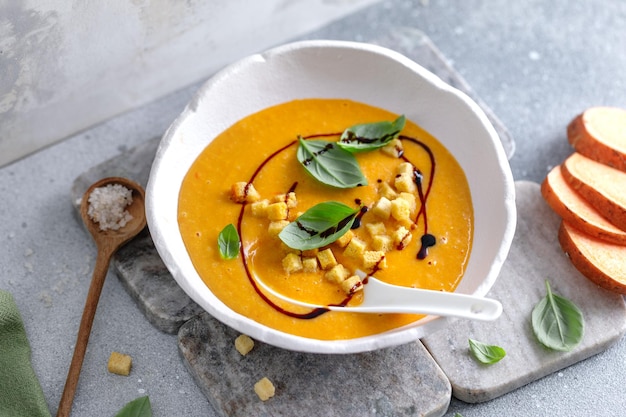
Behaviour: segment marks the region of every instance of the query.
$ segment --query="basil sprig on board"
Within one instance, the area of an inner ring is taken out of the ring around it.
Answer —
[[[148,396],[144,396],[136,399],[128,403],[117,413],[115,417],[152,417],[153,413],[152,412],[151,404]]]
[[[486,344],[484,343],[470,338],[469,341],[470,352],[471,352],[475,359],[484,364],[492,364],[497,362],[504,358],[506,354],[505,350],[499,346]]]
[[[239,252],[240,246],[240,239],[237,230],[233,224],[229,224],[222,230],[218,236],[218,245],[220,256],[224,259],[233,259],[237,257]]]
[[[294,221],[288,224],[279,234],[279,238],[288,246],[294,249],[301,250],[307,250],[319,248],[333,242],[345,234],[351,227],[359,211],[339,202],[333,201],[329,201],[315,205],[302,214]]]
[[[297,158],[304,168],[315,178],[322,183],[338,188],[353,188],[359,186],[367,185],[367,180],[363,174],[355,157],[349,152],[338,146],[336,142],[331,142],[323,140],[305,140],[299,137],[299,145],[297,151]]]
[[[341,136],[338,145],[349,152],[354,153],[373,150],[383,147],[396,138],[404,127],[405,123],[405,116],[401,115],[394,122],[384,121],[372,123],[358,124],[346,129]]]
[[[552,293],[549,282],[546,281],[547,294],[534,308],[532,312],[532,327],[535,335],[541,344],[551,349],[561,351],[569,351],[579,344],[582,339],[584,332],[584,318],[580,309],[571,301],[561,296]]]

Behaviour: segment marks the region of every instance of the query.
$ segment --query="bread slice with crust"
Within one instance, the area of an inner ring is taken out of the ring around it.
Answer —
[[[594,237],[614,243],[619,244],[626,245],[626,231],[619,229],[599,213],[595,208],[567,183],[563,175],[560,165],[553,168],[548,174],[541,185],[541,191],[542,195],[552,210],[564,220],[570,223],[580,230]]]
[[[626,109],[607,107],[593,107],[586,110],[571,121],[567,128],[568,140],[576,151],[592,159],[626,172]]]
[[[626,172],[615,169],[586,157],[579,153],[575,152],[562,163],[562,172],[567,183],[604,217],[617,227],[626,231]]]
[[[564,220],[560,226],[558,237],[561,247],[568,256],[573,265],[586,277],[597,285],[610,291],[626,295],[626,268],[623,267],[623,263],[626,258],[626,246],[609,243],[590,236],[580,231]]]

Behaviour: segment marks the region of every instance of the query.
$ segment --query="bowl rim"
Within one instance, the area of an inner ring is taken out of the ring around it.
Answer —
[[[361,42],[326,40],[307,40],[289,43],[269,49],[264,52],[251,55],[225,67],[207,80],[197,91],[182,112],[166,130],[157,149],[146,189],[146,211],[149,229],[158,253],[175,280],[187,295],[212,316],[228,326],[257,340],[279,347],[291,350],[314,353],[356,353],[394,346],[414,341],[444,327],[454,319],[428,316],[416,323],[379,334],[351,339],[333,340],[321,340],[292,335],[261,325],[255,321],[233,311],[213,295],[201,280],[199,286],[195,276],[190,282],[187,267],[180,265],[179,253],[172,252],[168,236],[163,236],[163,226],[170,230],[178,230],[177,217],[165,219],[159,200],[161,196],[160,184],[166,180],[167,161],[172,149],[182,146],[176,139],[180,131],[197,112],[211,91],[252,66],[274,61],[304,51],[356,52],[375,55],[388,60],[390,65],[400,65],[424,80],[440,93],[451,94],[463,103],[480,124],[492,145],[497,164],[502,174],[503,197],[502,208],[506,220],[499,247],[486,276],[473,294],[485,296],[495,282],[508,253],[516,227],[516,215],[514,182],[508,161],[498,135],[480,106],[464,93],[446,83],[434,74],[412,60],[397,52],[381,46]],[[213,139],[209,138],[205,146]]]

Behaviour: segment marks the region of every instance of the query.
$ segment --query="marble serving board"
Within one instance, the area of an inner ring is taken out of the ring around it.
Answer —
[[[626,331],[626,307],[623,296],[605,290],[592,283],[576,270],[561,249],[557,237],[560,219],[549,207],[542,198],[539,185],[531,182],[516,182],[517,228],[509,255],[489,296],[502,301],[504,314],[495,322],[474,322],[466,320],[458,320],[451,326],[421,340],[425,346],[450,380],[454,396],[463,401],[473,403],[490,400],[603,351],[621,339]],[[561,352],[548,350],[538,343],[532,331],[531,320],[532,309],[546,295],[546,279],[550,284],[552,292],[570,299],[582,310],[585,322],[585,332],[582,342],[570,352]],[[485,366],[472,359],[468,353],[468,338],[503,347],[507,356],[496,364]]]
[[[235,351],[233,344],[236,333],[208,315],[180,289],[159,257],[147,230],[118,251],[112,263],[122,284],[135,301],[150,323],[163,332],[178,333],[179,347],[184,362],[197,383],[217,412],[225,416],[271,415],[282,416],[298,415],[323,416],[403,415],[440,416],[446,412],[452,391],[449,381],[433,358],[419,341],[399,347],[356,355],[323,356],[290,352],[259,343],[245,358]],[[394,49],[421,64],[450,84],[463,91],[480,104],[498,132],[507,156],[511,157],[515,148],[513,139],[503,125],[479,99],[422,32],[392,32],[370,42]],[[103,177],[122,176],[146,185],[151,165],[160,139],[154,138],[80,175],[74,182],[71,192],[78,220],[78,203],[88,186]],[[262,376],[268,376],[276,385],[278,395],[266,403],[260,402],[251,387]]]

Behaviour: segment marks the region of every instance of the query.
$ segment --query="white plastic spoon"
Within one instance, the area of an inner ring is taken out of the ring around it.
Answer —
[[[367,282],[364,286],[363,302],[356,306],[319,305],[296,300],[279,293],[270,287],[256,276],[255,281],[265,290],[276,297],[292,304],[310,308],[324,308],[328,310],[361,313],[410,313],[473,319],[483,321],[492,321],[498,318],[502,312],[502,305],[498,300],[458,293],[423,289],[411,288],[388,284],[360,271],[356,272],[363,281],[367,277]]]

